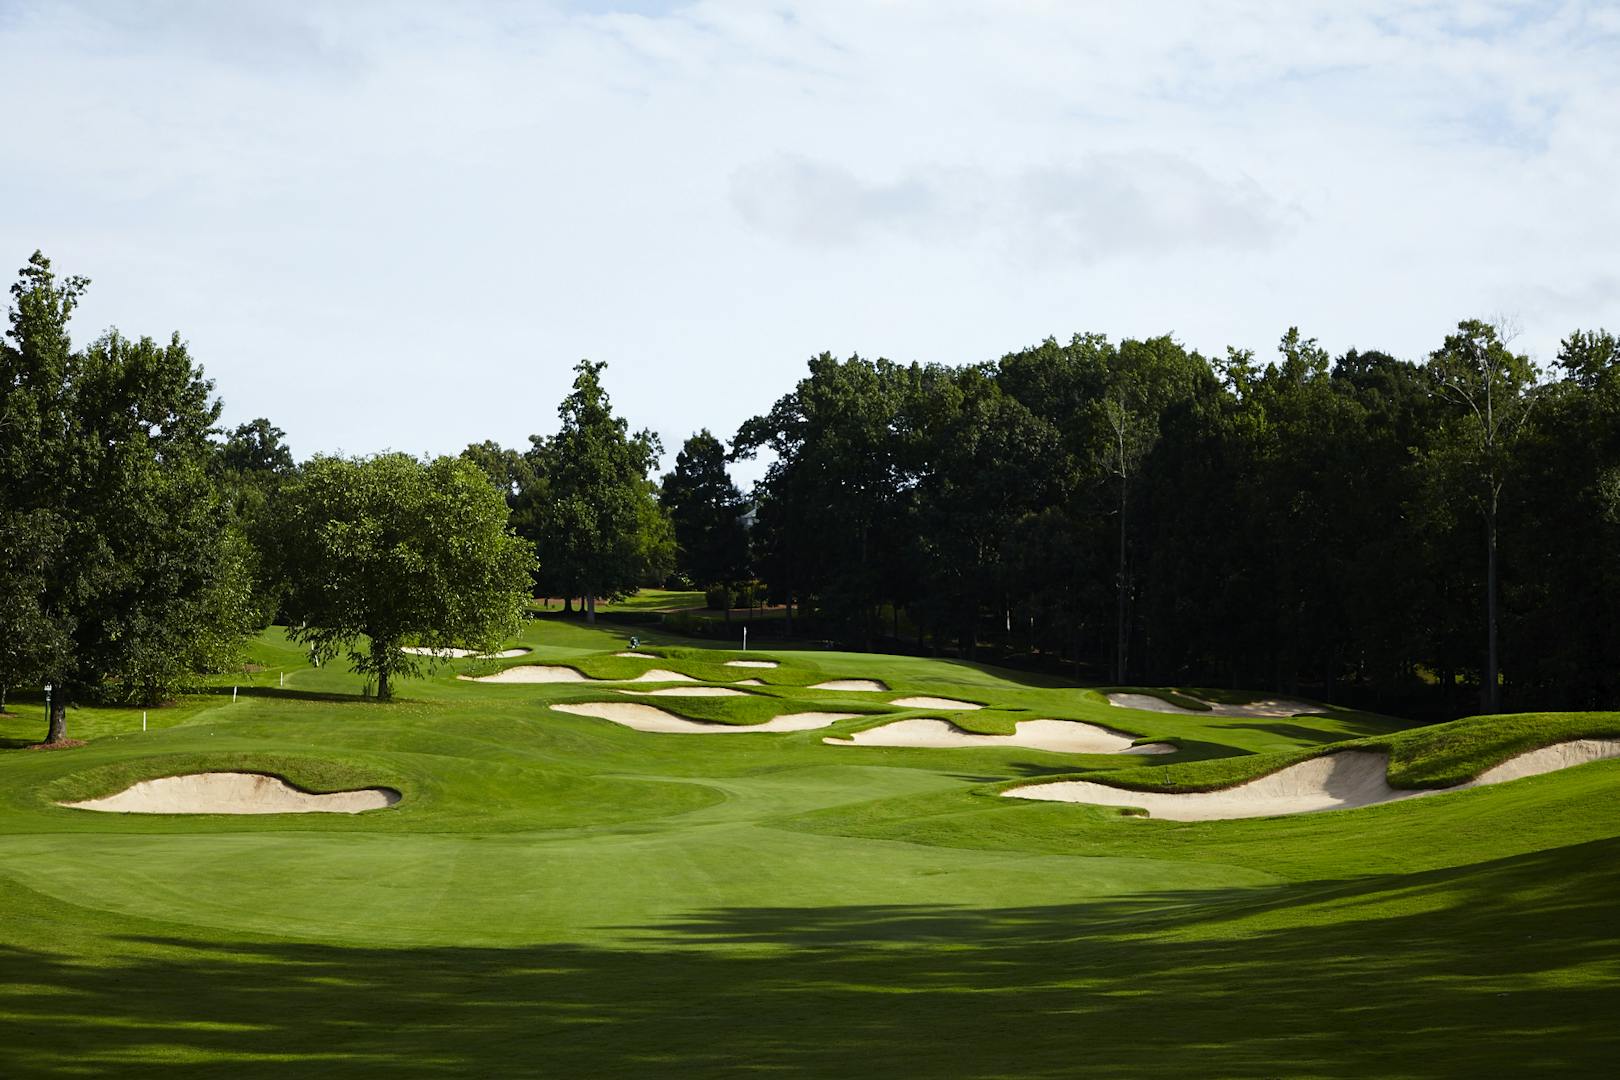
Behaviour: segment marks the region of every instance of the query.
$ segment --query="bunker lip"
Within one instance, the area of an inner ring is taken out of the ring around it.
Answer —
[[[810,685],[807,689],[824,690],[835,690],[849,692],[884,692],[890,688],[881,681],[868,679],[834,679]]]
[[[760,724],[737,725],[691,720],[647,704],[615,702],[553,704],[548,707],[560,712],[606,720],[644,732],[674,734],[734,734],[791,732],[826,727],[838,721],[852,718],[859,714],[824,712],[809,712],[780,715]]]
[[[746,692],[725,687],[699,686],[679,686],[647,691],[619,689],[618,693],[637,696],[698,697],[747,697]]]
[[[945,720],[933,718],[909,718],[854,733],[847,738],[824,738],[822,742],[836,746],[873,746],[939,748],[984,747],[1033,749],[1061,753],[1109,754],[1134,753],[1167,753],[1176,751],[1176,746],[1163,743],[1150,743],[1133,747],[1133,737],[1081,721],[1042,719],[1016,722],[1013,735],[985,735],[967,731]]]
[[[1215,702],[1203,701],[1210,707],[1206,710],[1189,709],[1151,694],[1121,692],[1104,694],[1110,704],[1117,707],[1181,715],[1242,717],[1249,718],[1286,718],[1303,714],[1323,713],[1323,707],[1312,703],[1284,698],[1266,698],[1242,705],[1226,705]],[[1204,701],[1191,695],[1181,695],[1195,700]]]
[[[1464,783],[1440,789],[1396,789],[1387,782],[1388,754],[1350,749],[1322,755],[1232,787],[1208,792],[1180,793],[1135,791],[1090,781],[1062,781],[1018,787],[1001,792],[1002,797],[1142,808],[1154,817],[1179,821],[1225,820],[1349,809],[1446,793],[1539,775],[1594,761],[1620,757],[1620,739],[1582,739],[1557,743],[1513,756]]]
[[[392,807],[401,801],[401,793],[394,788],[374,787],[326,793],[308,792],[271,773],[243,771],[218,771],[183,774],[140,781],[117,793],[95,799],[58,803],[64,807],[100,812],[154,814],[215,814],[254,815],[296,813],[336,813],[353,814]]]
[[[724,666],[732,667],[755,668],[769,669],[779,667],[778,662],[773,661],[751,660],[732,660],[724,662]]]

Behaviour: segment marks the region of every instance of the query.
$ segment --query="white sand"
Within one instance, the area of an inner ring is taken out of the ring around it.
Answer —
[[[771,661],[737,660],[725,662],[725,666],[749,668],[775,668],[779,666],[777,662]]]
[[[614,654],[617,657],[635,658],[644,659],[659,659],[655,655],[640,652],[630,651],[621,651]]]
[[[458,676],[461,680],[491,683],[520,683],[524,684],[598,682],[693,682],[697,681],[689,676],[663,669],[651,669],[632,679],[622,680],[604,680],[591,678],[571,667],[556,665],[520,665],[485,676]]]
[[[81,809],[107,812],[161,814],[207,814],[356,813],[393,806],[401,800],[399,792],[386,788],[371,788],[317,795],[299,790],[278,777],[263,774],[235,772],[214,772],[175,776],[139,782],[112,796],[61,805]]]
[[[894,699],[891,703],[895,705],[910,708],[917,708],[938,709],[952,711],[965,711],[982,709],[983,705],[947,698],[924,696],[917,696]]]
[[[1487,770],[1474,780],[1462,786],[1484,786],[1560,770],[1598,760],[1620,757],[1620,739],[1586,739],[1559,743],[1517,755]]]
[[[838,679],[814,684],[808,688],[812,689],[869,692],[878,692],[885,691],[889,688],[880,681],[864,679]]]
[[[844,746],[856,745],[943,748],[974,747],[1016,747],[1056,752],[1098,754],[1175,752],[1175,746],[1162,743],[1147,744],[1133,749],[1131,737],[1094,725],[1073,721],[1043,719],[1017,722],[1013,735],[986,735],[968,732],[946,721],[932,718],[911,718],[854,733],[848,739],[826,738],[825,743]]]
[[[1445,789],[1405,790],[1392,788],[1387,781],[1387,754],[1350,750],[1315,758],[1231,788],[1211,792],[1180,794],[1132,791],[1088,781],[1063,781],[1022,787],[1002,792],[1005,797],[1143,808],[1153,817],[1182,821],[1222,820],[1347,809],[1493,784],[1549,772],[1601,759],[1620,757],[1620,739],[1569,741],[1521,754],[1485,771],[1475,780]]]
[[[630,680],[621,680],[635,682],[694,682],[699,681],[692,677],[676,672],[664,669],[653,668]],[[602,680],[606,681],[621,681],[619,680]]]
[[[619,690],[622,694],[641,696],[703,697],[721,697],[746,696],[746,692],[723,687],[693,686],[691,687],[672,687],[649,691]]]
[[[462,680],[489,683],[573,683],[599,681],[591,679],[575,668],[557,665],[518,665],[486,676],[457,676]]]
[[[858,714],[815,712],[789,714],[775,717],[765,723],[745,726],[702,722],[686,719],[649,705],[629,703],[552,704],[551,709],[567,713],[604,719],[645,732],[688,734],[732,734],[799,731],[825,727]]]
[[[1324,712],[1323,706],[1306,702],[1281,698],[1260,700],[1239,706],[1205,702],[1211,707],[1206,711],[1186,708],[1149,694],[1111,693],[1105,696],[1112,705],[1140,710],[1187,715],[1222,716],[1261,718],[1284,718],[1302,714]]]
[[[740,686],[762,686],[766,684],[762,680],[757,678],[744,678],[746,679],[737,680],[731,685]]]
[[[526,648],[515,648],[492,653],[480,653],[474,650],[455,648],[436,649],[425,647],[402,647],[401,652],[414,655],[436,656],[440,658],[456,659],[469,657],[510,658],[527,654],[530,650]]]

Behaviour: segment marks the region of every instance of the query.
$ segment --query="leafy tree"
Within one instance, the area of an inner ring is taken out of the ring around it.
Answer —
[[[1430,357],[1429,368],[1440,396],[1454,407],[1454,437],[1447,449],[1450,460],[1467,476],[1468,495],[1484,523],[1487,561],[1485,585],[1486,629],[1486,660],[1481,682],[1485,709],[1496,710],[1500,704],[1498,645],[1498,516],[1503,487],[1509,474],[1511,449],[1523,433],[1532,410],[1538,373],[1527,357],[1512,353],[1496,327],[1478,320],[1465,320]]]
[[[425,463],[400,453],[366,458],[315,457],[284,490],[278,559],[289,588],[285,602],[292,640],[309,644],[321,659],[345,652],[356,671],[376,677],[378,700],[390,700],[395,679],[420,673],[421,661],[400,649],[411,641],[436,649],[456,647],[491,650],[516,633],[529,591],[532,552],[508,527],[507,507],[479,469],[463,459],[443,457]]]
[[[744,509],[743,497],[728,475],[724,445],[705,428],[687,439],[677,456],[674,470],[663,478],[659,498],[672,524],[676,548],[676,566],[701,588],[716,584],[730,585],[748,573],[748,537],[741,520]]]
[[[36,680],[53,684],[47,742],[66,739],[66,707],[71,701],[107,697],[154,702],[179,687],[195,658],[198,639],[231,640],[238,628],[222,600],[235,569],[225,538],[229,518],[208,472],[215,448],[208,439],[220,407],[177,334],[164,346],[147,337],[134,342],[111,330],[82,352],[72,348],[67,325],[88,283],[84,278],[57,279],[47,259],[36,251],[12,288],[9,327],[0,355],[0,528],[22,542],[0,570],[7,630],[24,644],[6,649],[7,681]]]
[[[899,562],[898,550],[907,540],[897,524],[906,519],[910,445],[901,430],[908,402],[914,398],[921,369],[853,356],[845,363],[824,352],[809,362],[809,376],[775,403],[769,413],[746,420],[733,443],[735,456],[750,457],[765,447],[776,455],[757,491],[761,504],[758,525],[776,534],[765,539],[768,552],[793,552],[786,562],[794,576],[785,582],[786,595],[815,595],[820,609],[834,622],[869,645],[878,607],[888,589],[887,571]]]
[[[651,559],[663,560],[671,548],[648,531],[660,529],[652,487],[647,478],[662,451],[657,436],[647,429],[630,435],[626,420],[615,416],[600,377],[607,364],[582,360],[576,366],[572,392],[559,405],[561,428],[553,438],[531,437],[534,455],[548,479],[548,500],[538,509],[540,562],[563,596],[584,596],[589,620],[594,622],[597,599],[621,597],[639,587],[652,573]]]
[[[221,463],[224,468],[239,473],[269,475],[284,477],[292,472],[295,464],[290,450],[283,442],[286,433],[267,419],[262,417],[240,425],[231,431],[221,449]]]
[[[542,509],[549,499],[549,484],[545,459],[541,454],[502,447],[492,440],[465,447],[460,456],[481,470],[506,503],[512,528],[529,546],[531,555],[537,551],[542,529]],[[535,572],[535,585],[543,587],[546,580],[545,567],[538,567]]]

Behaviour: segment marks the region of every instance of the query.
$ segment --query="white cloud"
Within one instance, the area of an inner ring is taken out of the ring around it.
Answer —
[[[1459,317],[1498,310],[1522,311],[1525,343],[1546,357],[1572,325],[1620,325],[1611,258],[1620,238],[1617,24],[1605,4],[1276,3],[1083,5],[1025,2],[584,2],[568,4],[51,4],[0,0],[0,49],[7,137],[0,145],[0,255],[19,265],[36,246],[95,281],[79,331],[184,332],[219,383],[231,421],[265,414],[291,431],[297,449],[455,449],[466,441],[549,430],[576,358],[606,359],[617,405],[673,445],[702,425],[724,434],[787,388],[820,349],[949,362],[980,361],[1053,332],[1176,333],[1202,349],[1268,345],[1295,322],[1335,350],[1353,345],[1423,355]]]

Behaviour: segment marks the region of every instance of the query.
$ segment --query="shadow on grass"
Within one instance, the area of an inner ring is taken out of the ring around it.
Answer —
[[[1295,741],[1307,746],[1363,736],[1388,734],[1388,729],[1373,727],[1369,725],[1349,723],[1347,725],[1353,733],[1345,736],[1325,735],[1321,729],[1283,722],[1269,723],[1252,722],[1239,724],[1229,723],[1222,726],[1228,730],[1243,730],[1275,735]]]
[[[1620,1000],[1620,841],[1606,841],[1458,870],[1273,890],[1158,895],[1089,904],[992,910],[937,906],[724,909],[698,912],[672,924],[625,928],[625,947],[373,948],[275,942],[221,944],[172,935],[111,938],[99,963],[70,962],[45,946],[0,948],[0,1010],[9,1020],[0,1060],[5,1075],[256,1077],[327,1071],[347,1076],[634,1076],[685,1075],[1053,1077],[1258,1076],[1366,1077],[1609,1075],[1620,1041],[1611,1019]]]

